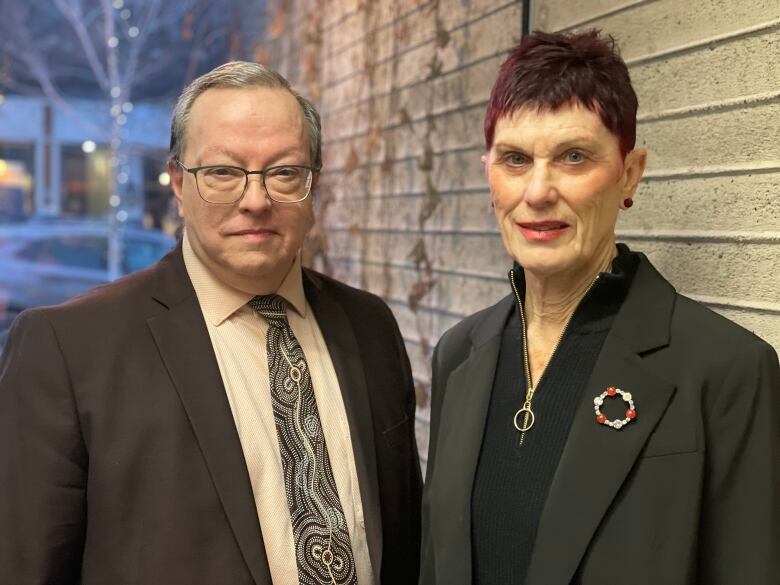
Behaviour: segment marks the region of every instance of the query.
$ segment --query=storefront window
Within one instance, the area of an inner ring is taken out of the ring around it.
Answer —
[[[34,151],[32,145],[0,143],[0,222],[19,221],[24,219],[33,213],[33,203]]]
[[[98,147],[93,151],[88,153],[83,150],[81,146],[62,146],[62,217],[103,217],[109,209],[109,197],[110,181],[107,149]]]

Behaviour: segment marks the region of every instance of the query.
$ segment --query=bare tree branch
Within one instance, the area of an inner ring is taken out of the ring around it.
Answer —
[[[78,0],[52,0],[68,21],[76,34],[89,64],[95,77],[102,89],[107,92],[110,90],[109,81],[105,69],[98,56],[93,40],[88,31],[85,25],[85,20],[81,5]]]

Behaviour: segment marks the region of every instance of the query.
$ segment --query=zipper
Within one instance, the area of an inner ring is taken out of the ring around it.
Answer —
[[[529,352],[527,338],[527,329],[522,301],[514,277],[514,270],[510,270],[509,276],[520,316],[522,332],[524,373],[525,374],[527,391],[523,405],[515,414],[513,421],[515,427],[520,433],[519,446],[523,445],[526,434],[535,423],[535,416],[531,407],[534,394],[544,378],[548,366],[552,360],[565,334],[576,311],[599,279],[600,273],[594,278],[566,322],[554,345],[547,363],[538,380],[536,388],[532,384],[529,362]],[[522,417],[522,422],[518,425],[518,418]]]

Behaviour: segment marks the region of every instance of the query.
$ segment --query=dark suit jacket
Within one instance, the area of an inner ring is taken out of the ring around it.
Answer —
[[[259,585],[271,583],[260,527],[242,450],[203,317],[179,247],[153,268],[101,288],[58,307],[31,310],[20,315],[10,334],[0,369],[0,582],[4,585],[62,584],[103,585]],[[381,299],[307,270],[304,276],[305,292],[328,346],[341,387],[351,431],[365,517],[368,545],[377,582],[394,585],[416,582],[419,563],[419,510],[421,486],[414,432],[414,390],[408,359],[394,317]]]
[[[632,286],[607,338],[578,409],[543,510],[525,585],[625,585],[779,585],[780,573],[780,371],[774,350],[759,338],[679,294],[642,256]],[[464,585],[471,582],[471,495],[503,329],[512,307],[512,296],[466,319],[443,336],[434,355],[430,450],[423,503],[423,537],[421,585]],[[611,384],[632,393],[639,416],[620,431],[595,423],[593,399]]]

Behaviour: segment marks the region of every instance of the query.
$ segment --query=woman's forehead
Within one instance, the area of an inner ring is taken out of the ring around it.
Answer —
[[[617,143],[617,139],[606,127],[596,113],[580,105],[568,105],[555,110],[541,109],[534,107],[524,107],[497,121],[493,147],[501,148],[506,144],[530,142],[556,143],[589,142],[595,145]]]

